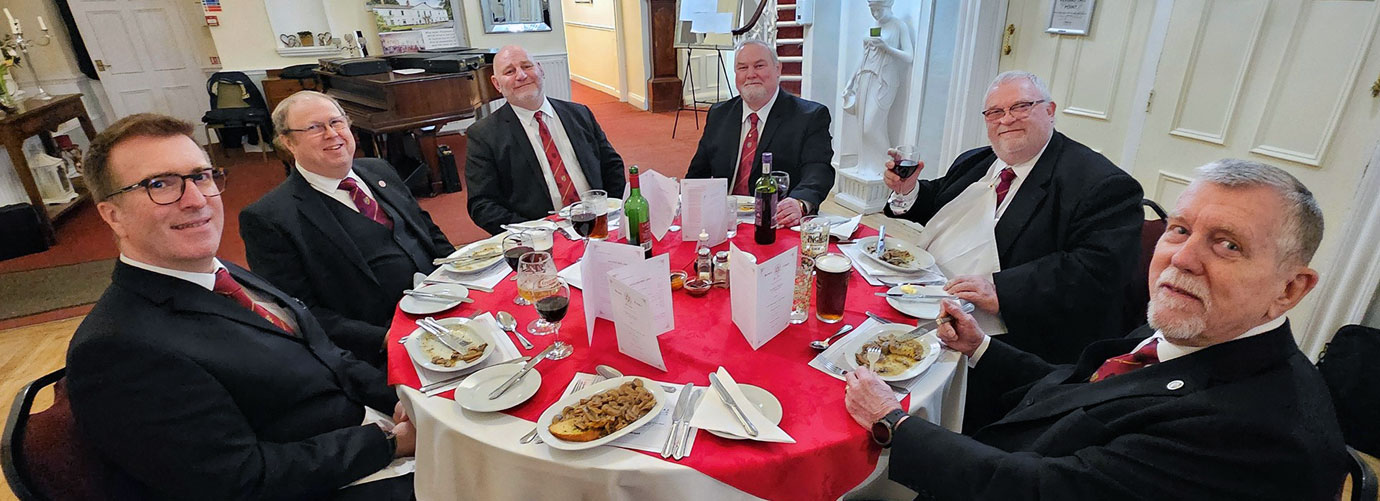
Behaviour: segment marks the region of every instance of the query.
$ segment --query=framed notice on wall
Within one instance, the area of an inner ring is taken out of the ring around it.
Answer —
[[[1051,0],[1051,11],[1047,33],[1052,33],[1070,35],[1088,35],[1094,10],[1095,0]]]

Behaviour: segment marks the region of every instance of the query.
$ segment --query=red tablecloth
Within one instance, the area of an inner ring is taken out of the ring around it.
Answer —
[[[807,343],[833,333],[845,323],[861,325],[867,311],[898,321],[907,320],[872,292],[880,291],[855,274],[851,279],[843,323],[825,324],[811,316],[804,324],[792,325],[754,352],[731,319],[729,290],[717,288],[699,299],[679,291],[673,294],[675,328],[659,337],[667,373],[617,352],[613,322],[598,319],[592,348],[587,342],[581,294],[573,291],[569,313],[561,327],[560,337],[575,347],[574,355],[559,361],[543,361],[539,367],[544,383],[534,397],[506,413],[533,422],[557,400],[576,371],[591,373],[597,364],[608,364],[629,375],[643,376],[666,382],[708,385],[708,374],[722,364],[740,382],[761,386],[777,396],[785,410],[781,427],[798,441],[794,444],[726,440],[702,432],[697,438],[693,455],[680,462],[749,494],[768,499],[835,499],[863,481],[875,468],[879,452],[864,429],[858,426],[845,411],[843,383],[806,365],[817,354]],[[521,329],[538,316],[533,308],[511,304],[517,289],[514,281],[503,281],[492,294],[473,293],[475,301],[435,316],[467,316],[484,311],[510,311]],[[760,262],[800,244],[797,232],[779,229],[776,243],[765,247],[753,243],[751,225],[742,225],[734,243],[745,251],[754,253]],[[389,383],[419,388],[419,379],[402,345],[389,341]],[[673,269],[685,267],[694,260],[694,242],[680,242],[680,233],[670,233],[653,247],[656,254],[670,252]],[[552,254],[561,269],[577,261],[583,251],[583,244],[558,238]],[[388,337],[393,342],[414,330],[416,317],[397,310]],[[525,355],[535,355],[555,338],[526,335],[535,345],[533,350],[519,350]],[[860,235],[876,234],[869,228],[859,228]],[[713,250],[727,250],[728,242]],[[440,395],[451,399],[452,392]]]

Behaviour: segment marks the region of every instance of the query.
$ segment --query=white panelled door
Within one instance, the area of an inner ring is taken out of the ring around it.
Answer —
[[[1003,53],[999,66],[1000,71],[1019,70],[1031,72],[1045,80],[1057,105],[1056,129],[1120,164],[1131,115],[1143,109],[1145,102],[1133,102],[1154,7],[1151,1],[1119,2],[1097,2],[1092,24],[1086,36],[1046,34],[1051,0],[1009,0],[1006,22],[1015,29],[1008,37],[1011,53]]]
[[[137,113],[152,112],[170,115],[197,124],[209,104],[205,88],[205,76],[196,63],[197,59],[185,23],[176,3],[165,0],[68,0],[78,27],[117,118]],[[198,129],[197,136],[202,143],[206,139]]]

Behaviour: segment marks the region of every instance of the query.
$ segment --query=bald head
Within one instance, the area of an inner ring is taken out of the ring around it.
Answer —
[[[510,104],[529,110],[538,110],[545,101],[544,88],[544,72],[539,64],[533,61],[530,55],[524,48],[514,45],[509,45],[501,48],[493,60],[494,74],[491,78],[491,82]]]

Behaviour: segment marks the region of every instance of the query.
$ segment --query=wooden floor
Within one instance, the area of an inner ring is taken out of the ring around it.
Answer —
[[[64,366],[67,347],[76,328],[85,316],[71,318],[0,331],[0,416],[8,416],[15,396],[24,385],[41,376]],[[17,499],[0,477],[0,501],[12,501]],[[35,402],[35,409],[45,409],[51,402],[50,391],[45,391]]]

